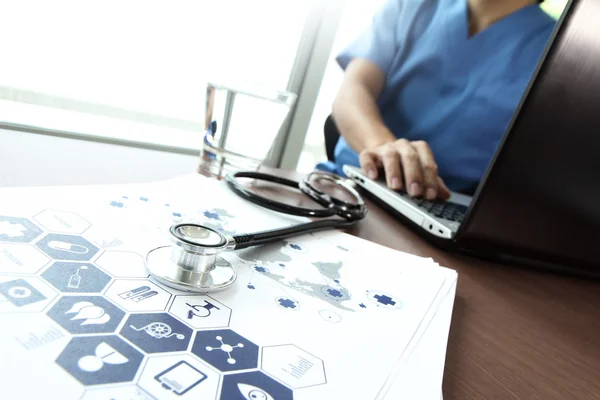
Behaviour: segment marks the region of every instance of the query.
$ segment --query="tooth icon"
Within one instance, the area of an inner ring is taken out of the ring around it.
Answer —
[[[265,391],[261,389],[251,385],[239,383],[238,388],[240,392],[246,400],[275,400],[272,396]]]

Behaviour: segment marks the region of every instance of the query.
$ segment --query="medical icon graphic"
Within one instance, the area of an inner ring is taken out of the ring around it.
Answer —
[[[109,335],[86,335],[73,337],[56,359],[57,365],[85,386],[133,382],[144,358],[142,353],[116,335]],[[59,398],[70,398],[68,386]],[[99,397],[105,399],[110,397]]]
[[[248,371],[250,372],[233,373],[225,375],[223,379],[222,387],[219,398],[221,400],[293,400],[293,390],[272,378],[261,371]]]
[[[210,302],[204,299],[205,305],[194,305],[187,303],[185,304],[190,308],[195,311],[189,310],[187,316],[188,319],[192,319],[195,317],[200,317],[205,318],[211,315],[211,309],[221,310],[221,309]]]
[[[246,400],[275,400],[270,394],[263,390],[254,386],[246,384],[240,383],[237,385],[240,392]]]
[[[56,262],[43,272],[41,276],[58,290],[64,292],[89,293],[101,293],[111,280],[110,276],[92,264],[87,263],[69,262]]]
[[[119,297],[126,300],[131,300],[137,303],[145,300],[154,296],[158,294],[158,291],[153,290],[148,286],[142,286],[135,289],[130,290],[125,292],[119,293]]]
[[[111,318],[109,314],[101,307],[97,306],[90,302],[86,301],[82,301],[74,304],[65,314],[76,314],[70,320],[83,320],[80,325],[87,325],[94,324],[98,325],[107,323]]]
[[[77,296],[63,296],[48,310],[47,315],[56,323],[72,334],[87,334],[114,333],[122,321],[125,316],[125,312],[102,296]]]
[[[9,242],[28,243],[43,233],[41,229],[40,229],[26,218],[4,216],[0,216],[0,242]]]
[[[140,313],[138,314],[131,314],[120,331],[120,335],[125,338],[148,354],[153,353],[166,353],[186,351],[194,332],[193,330],[182,322],[167,313]]]
[[[15,286],[17,287],[12,287],[8,290],[8,294],[10,298],[11,297],[15,299],[19,299],[28,298],[32,293],[30,289],[26,287],[20,286]]]
[[[94,352],[94,355],[87,355],[80,358],[77,363],[78,367],[83,371],[88,372],[96,372],[102,369],[106,363],[107,364],[115,365],[128,363],[129,359],[120,353],[107,343],[103,342],[98,344]]]
[[[0,283],[0,299],[4,298],[4,301],[8,301],[17,307],[21,307],[44,300],[46,300],[46,296],[41,293],[28,282],[23,279],[16,279],[16,280]]]
[[[18,223],[13,223],[6,221],[0,221],[0,234],[9,237],[7,238],[12,238],[23,237],[25,232],[27,231],[27,228],[22,225]]]
[[[47,244],[49,248],[56,250],[67,252],[75,254],[87,254],[90,250],[86,247],[81,245],[73,244],[61,241],[51,241]]]
[[[241,343],[238,343],[238,344],[234,346],[227,344],[224,343],[221,336],[216,336],[216,340],[217,340],[222,344],[218,347],[205,346],[207,351],[220,350],[226,353],[227,353],[227,362],[230,364],[235,364],[236,360],[231,356],[231,354],[235,348],[243,348],[245,344]]]
[[[70,276],[67,286],[69,288],[74,289],[78,289],[80,285],[81,281],[80,269],[81,270],[87,270],[88,268],[87,266],[83,265],[78,268],[74,274]]]
[[[173,392],[175,394],[181,396],[188,392],[207,378],[207,375],[185,361],[180,361],[160,373],[154,377],[155,380],[161,383],[162,387]]]
[[[36,246],[50,257],[56,260],[83,261],[90,261],[98,252],[100,248],[97,247],[82,236],[65,234],[50,233],[37,242]]]
[[[180,340],[184,340],[185,335],[179,333],[173,332],[171,327],[167,324],[162,322],[153,322],[143,327],[139,328],[132,325],[129,326],[137,332],[144,331],[150,336],[158,339],[169,338],[173,336]]]

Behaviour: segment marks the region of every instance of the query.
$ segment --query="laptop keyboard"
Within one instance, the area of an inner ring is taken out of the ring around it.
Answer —
[[[460,204],[442,201],[431,201],[423,199],[412,199],[413,202],[420,208],[436,217],[461,223],[467,211],[467,207]]]

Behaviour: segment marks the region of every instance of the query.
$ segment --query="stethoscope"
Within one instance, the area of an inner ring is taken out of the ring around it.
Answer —
[[[233,236],[227,235],[209,227],[193,223],[181,223],[171,226],[169,230],[170,245],[158,247],[148,252],[146,259],[146,266],[154,279],[172,288],[188,292],[205,293],[220,291],[229,287],[235,282],[237,275],[235,268],[226,260],[220,256],[223,252],[239,250],[325,229],[338,229],[351,227],[366,216],[367,210],[363,199],[351,181],[331,173],[316,171],[309,174],[298,182],[270,174],[255,172],[238,172],[228,174],[225,178],[228,185],[236,194],[253,203],[272,210],[286,214],[320,219],[289,227]],[[253,193],[239,182],[237,178],[247,178],[275,183],[297,189],[323,207],[316,209],[299,207],[279,202]],[[324,180],[343,190],[352,197],[352,201],[346,201],[334,196],[315,186],[314,182]]]

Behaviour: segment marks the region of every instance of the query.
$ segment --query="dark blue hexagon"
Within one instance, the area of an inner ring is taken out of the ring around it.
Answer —
[[[63,292],[84,293],[100,293],[107,285],[111,280],[110,276],[105,273],[95,266],[88,263],[64,262],[56,262],[43,273],[42,277],[59,290]]]
[[[223,400],[243,400],[266,399],[289,400],[293,400],[293,391],[285,386],[259,371],[241,373],[224,375],[221,392],[219,398]]]
[[[186,351],[191,339],[193,330],[172,316],[166,313],[149,313],[147,314],[133,314],[128,318],[120,332],[121,335],[126,338],[147,353],[162,353]]]
[[[100,296],[64,296],[47,312],[48,316],[72,334],[99,333],[114,333],[125,315],[125,312],[106,299]]]
[[[192,352],[201,359],[210,364],[221,371],[234,371],[255,368],[258,366],[258,357],[259,349],[257,345],[231,330],[226,329],[224,330],[218,330],[198,331],[192,348]]]
[[[84,238],[76,235],[58,234],[53,233],[47,235],[37,242],[36,246],[50,257],[56,260],[81,261],[90,261],[99,250],[97,247]]]
[[[29,243],[42,234],[43,231],[27,219],[25,218],[5,216],[0,216],[0,241],[9,242]]]
[[[95,385],[121,383],[133,381],[144,358],[143,354],[127,343],[116,335],[106,335],[104,336],[86,336],[76,337],[71,340],[56,360],[59,365],[77,380],[86,386]]]

